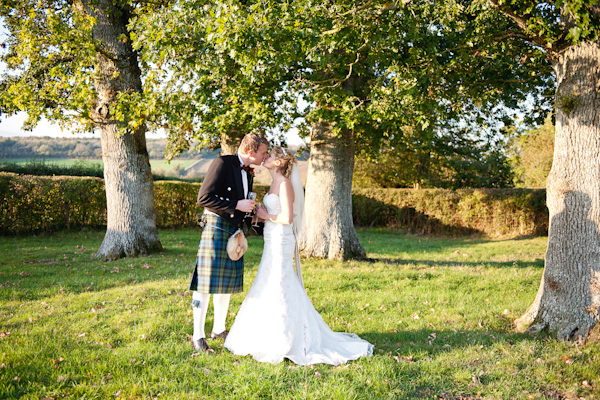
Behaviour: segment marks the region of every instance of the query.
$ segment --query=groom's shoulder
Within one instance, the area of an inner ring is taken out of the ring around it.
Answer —
[[[211,164],[211,167],[222,167],[226,165],[230,165],[232,163],[233,159],[231,155],[223,155],[225,156],[220,156],[214,159]]]
[[[236,154],[232,155],[224,155],[217,157],[217,160],[219,160],[223,163],[228,164],[232,163],[238,158]]]

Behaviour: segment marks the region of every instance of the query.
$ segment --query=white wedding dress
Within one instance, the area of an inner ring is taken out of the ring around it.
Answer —
[[[266,221],[264,231],[264,249],[256,277],[241,307],[226,339],[224,346],[236,355],[252,355],[257,361],[278,364],[286,358],[299,365],[324,364],[338,365],[373,353],[373,345],[354,334],[333,332],[314,308],[294,270],[293,257],[296,242],[291,225],[284,225]],[[274,194],[266,194],[263,201],[268,213],[276,215],[281,212],[281,204],[278,196]]]

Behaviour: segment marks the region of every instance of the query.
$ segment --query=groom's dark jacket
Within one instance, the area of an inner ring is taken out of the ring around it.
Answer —
[[[240,225],[247,213],[236,210],[237,202],[245,198],[243,185],[241,165],[238,154],[217,157],[211,164],[199,191],[197,200],[197,204],[204,208],[217,214],[226,221],[235,226]],[[252,173],[247,172],[248,184],[248,192],[252,191],[253,178]]]

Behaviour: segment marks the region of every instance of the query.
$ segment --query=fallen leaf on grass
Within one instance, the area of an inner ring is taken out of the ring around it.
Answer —
[[[12,334],[9,332],[0,332],[0,338],[5,338],[10,336]]]
[[[566,355],[562,355],[562,360],[568,365],[574,364],[573,363],[574,361],[572,357],[571,356],[567,357]]]
[[[413,356],[405,356],[403,357],[397,356],[392,357],[399,363],[402,362],[407,362],[411,363],[414,362]]]

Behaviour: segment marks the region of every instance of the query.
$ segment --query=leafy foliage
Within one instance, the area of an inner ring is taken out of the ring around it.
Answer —
[[[17,0],[3,3],[0,7],[0,15],[6,28],[10,33],[7,37],[1,59],[7,66],[0,83],[0,113],[10,115],[20,111],[27,111],[28,117],[24,125],[24,129],[32,129],[43,117],[57,122],[63,127],[89,132],[93,126],[90,113],[95,98],[93,85],[96,48],[91,36],[91,28],[94,23],[94,19],[79,11],[74,4],[57,0],[32,1],[28,0]]]
[[[554,55],[559,53],[567,47],[585,40],[590,41],[597,40],[600,34],[600,15],[597,0],[565,0],[546,2],[514,1],[492,0],[491,4],[517,22],[519,30],[523,35],[515,34],[513,38],[529,40]]]
[[[260,67],[260,73],[256,73],[246,65],[241,65],[238,59],[253,50],[247,47],[238,55],[235,49],[226,49],[218,38],[226,34],[232,41],[243,40],[230,28],[225,32],[218,25],[224,23],[224,8],[228,7],[226,3],[199,1],[173,2],[172,7],[162,12],[141,16],[132,23],[135,30],[134,43],[143,56],[143,64],[148,72],[145,77],[145,91],[151,94],[152,111],[149,120],[151,126],[164,128],[168,132],[167,159],[186,151],[194,139],[198,141],[197,147],[218,148],[223,134],[239,136],[252,131],[264,134],[277,128],[288,130],[296,115],[294,109],[296,100],[290,97],[290,92],[285,90],[286,79],[281,76],[288,73],[282,65],[266,64]],[[246,32],[245,40],[251,42],[260,40],[250,32]]]
[[[542,127],[536,129],[532,129],[518,135],[513,141],[513,150],[514,154],[511,161],[516,177],[517,185],[527,187],[545,187],[548,175],[552,166],[554,150],[554,138],[555,128],[550,117],[548,118]]]
[[[428,162],[419,168],[434,168],[443,183],[471,160],[480,159],[479,153],[493,155],[490,145],[465,144],[482,130],[492,134],[513,122],[510,110],[527,108],[529,119],[540,121],[550,108],[548,95],[554,88],[550,65],[541,47],[518,39],[519,26],[483,1],[409,2],[329,0],[317,3],[305,0],[286,2],[266,0],[209,2],[198,0],[154,4],[138,3],[132,5],[129,37],[139,54],[144,86],[143,93],[120,93],[112,111],[118,118],[128,119],[130,128],[147,121],[152,130],[163,128],[168,134],[166,154],[169,159],[187,150],[196,139],[198,147],[218,148],[223,134],[240,135],[248,131],[269,132],[277,139],[300,120],[300,133],[307,137],[310,124],[321,119],[331,122],[334,132],[352,131],[360,156],[375,160],[380,152],[404,152],[402,159],[413,160],[415,151],[421,159],[433,152],[438,165]],[[25,109],[30,110],[30,125],[43,116],[64,123],[77,123],[83,129],[92,129],[89,113],[93,96],[93,71],[97,46],[91,41],[90,28],[95,21],[78,12],[76,7],[55,0],[39,4],[23,0],[1,9],[11,34],[3,58],[13,75],[5,75],[0,95],[2,112],[9,114]],[[458,181],[471,187],[483,184],[479,178],[460,177]],[[440,137],[456,143],[456,136],[463,144],[445,146]],[[420,176],[412,181],[428,185]],[[400,186],[409,185],[410,180],[401,179]],[[458,160],[461,151],[466,155],[463,161]]]
[[[410,143],[406,140],[402,143],[411,147],[397,147],[380,152],[377,156],[368,158],[364,157],[357,158],[353,183],[354,187],[380,187],[384,188],[431,187],[456,189],[461,188],[501,188],[513,186],[513,172],[500,145],[491,145],[487,139],[469,139],[467,134],[449,132],[442,136],[434,133],[429,138],[424,135],[415,138],[415,142]]]

